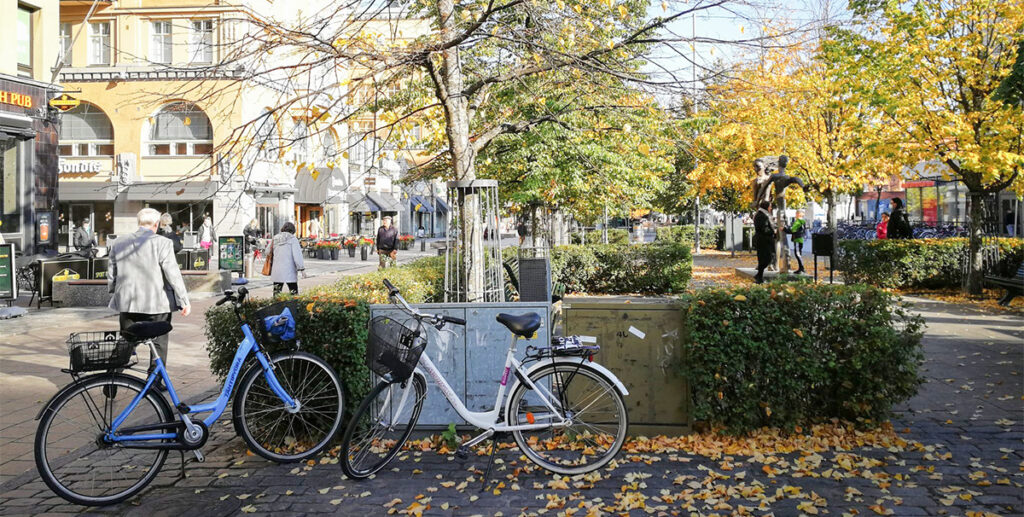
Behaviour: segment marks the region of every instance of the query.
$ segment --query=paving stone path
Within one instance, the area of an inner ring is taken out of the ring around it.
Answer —
[[[226,420],[216,424],[204,463],[187,462],[185,478],[180,478],[176,452],[151,487],[129,502],[107,508],[87,509],[64,503],[30,473],[0,484],[0,515],[49,515],[82,513],[131,516],[304,515],[322,513],[365,516],[406,513],[417,515],[715,515],[1021,515],[1024,511],[1024,392],[1020,378],[1024,362],[1024,320],[1019,316],[911,297],[917,311],[927,319],[925,383],[916,397],[901,407],[890,432],[858,432],[842,429],[800,440],[761,440],[763,450],[744,449],[738,441],[698,436],[658,441],[633,441],[612,466],[584,478],[562,479],[531,467],[515,449],[501,449],[487,490],[480,490],[485,455],[462,459],[428,450],[407,451],[376,477],[360,482],[345,479],[334,458],[326,455],[313,464],[276,465],[249,454]],[[849,447],[817,447],[832,441]]]

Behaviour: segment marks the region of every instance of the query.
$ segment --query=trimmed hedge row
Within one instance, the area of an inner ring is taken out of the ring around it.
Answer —
[[[693,225],[679,225],[675,226],[670,226],[658,227],[656,231],[658,240],[678,242],[692,247],[694,240],[694,229]],[[700,243],[702,248],[709,249],[721,249],[724,243],[724,227],[718,226],[713,227],[709,226],[701,226]]]
[[[669,242],[640,245],[617,244],[580,246],[576,245],[555,247],[551,254],[552,281],[566,286],[566,292],[596,294],[659,294],[680,293],[685,290],[692,274],[692,259],[689,247],[678,243]]]
[[[965,237],[939,239],[873,240],[844,240],[839,242],[839,252],[838,268],[842,270],[846,283],[866,283],[887,288],[960,288],[963,278],[962,264],[968,248],[968,241]],[[1024,242],[1020,239],[1000,238],[995,240],[1000,248],[999,261],[992,273],[1003,276],[1013,276],[1024,257]]]
[[[608,244],[624,244],[628,243],[629,237],[629,231],[621,228],[613,228],[608,230]],[[602,244],[602,230],[592,230],[585,233],[586,245]],[[580,233],[574,233],[570,235],[570,242],[573,244],[581,244]]]
[[[923,317],[911,314],[897,296],[875,287],[812,284],[703,290],[685,299],[689,336],[681,373],[689,380],[695,405],[695,418],[724,426],[729,432],[745,432],[765,426],[788,428],[839,418],[869,426],[889,416],[893,406],[914,396],[922,379],[917,370],[923,359],[921,344]]]

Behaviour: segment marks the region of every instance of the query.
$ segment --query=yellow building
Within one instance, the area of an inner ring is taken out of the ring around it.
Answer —
[[[53,212],[57,191],[57,114],[48,105],[49,100],[57,94],[60,88],[52,83],[52,69],[58,57],[57,37],[59,9],[59,0],[10,0],[0,3],[0,34],[5,35],[6,49],[0,53],[0,232],[1,242],[13,243],[17,250],[28,253],[54,246],[56,212]]]
[[[91,222],[100,246],[105,246],[108,236],[135,231],[135,213],[146,205],[172,215],[176,231],[198,231],[205,217],[211,217],[217,235],[240,235],[242,229],[257,213],[257,199],[268,211],[290,213],[289,197],[295,188],[286,177],[279,181],[249,182],[251,171],[241,166],[243,149],[236,149],[236,128],[257,115],[261,89],[241,82],[239,70],[216,67],[234,40],[245,8],[202,0],[132,0],[100,3],[87,20],[92,1],[61,1],[59,38],[63,67],[59,73],[63,86],[82,102],[80,106],[63,114],[60,135],[60,192],[62,244],[83,220]],[[186,247],[193,242],[186,234]]]

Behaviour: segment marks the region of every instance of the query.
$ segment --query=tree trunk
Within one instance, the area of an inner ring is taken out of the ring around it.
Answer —
[[[982,236],[984,221],[983,192],[971,191],[970,196],[971,205],[970,209],[968,263],[968,276],[966,284],[967,294],[978,295],[982,294],[983,269],[982,246]]]

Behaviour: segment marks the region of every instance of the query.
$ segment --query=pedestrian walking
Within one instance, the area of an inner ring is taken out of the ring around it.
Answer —
[[[804,265],[802,259],[802,250],[806,233],[806,222],[804,219],[805,210],[797,210],[795,218],[789,227],[784,229],[785,233],[790,235],[793,248],[793,253],[797,261],[799,267],[795,274],[801,274],[805,273]]]
[[[384,269],[389,266],[394,266],[397,258],[397,245],[398,233],[397,229],[391,226],[392,218],[386,215],[382,220],[382,226],[377,230],[376,241],[377,252],[379,256],[379,269]]]
[[[160,225],[156,233],[171,240],[173,244],[173,250],[176,255],[179,252],[183,249],[181,238],[173,229],[173,217],[168,213],[164,213],[160,219]]]
[[[208,215],[204,217],[204,221],[200,229],[200,246],[204,249],[209,250],[216,238],[216,235],[212,223],[212,218]]]
[[[257,219],[252,219],[248,225],[243,230],[245,248],[244,252],[247,254],[254,253],[258,246],[259,240],[262,236],[262,230],[259,228]]]
[[[910,239],[913,235],[912,229],[901,198],[895,198],[892,200],[893,208],[887,226],[887,239]]]
[[[416,233],[417,238],[421,238],[421,239],[425,237],[425,228],[421,225],[420,225],[417,230],[417,235]]]
[[[758,261],[757,272],[755,276],[755,282],[759,284],[763,283],[764,279],[764,272],[771,262],[774,253],[776,229],[772,221],[771,206],[768,201],[762,201],[753,219],[754,229],[753,243],[757,252]]]
[[[119,237],[109,251],[108,288],[112,294],[109,307],[120,313],[119,321],[122,332],[136,322],[171,321],[171,313],[179,309],[182,316],[189,316],[191,309],[186,288],[173,251],[173,242],[156,234],[161,216],[160,212],[151,208],[144,208],[137,213],[138,230],[126,236]],[[168,349],[167,334],[153,339],[157,353],[166,365]],[[151,357],[149,371],[155,369],[155,357]]]
[[[89,218],[85,218],[81,220],[79,227],[75,229],[73,237],[73,244],[76,250],[90,256],[94,253],[94,249],[97,243],[96,239],[91,230]]]
[[[881,240],[887,238],[888,225],[890,217],[888,213],[882,213],[880,222],[876,226],[876,238]]]
[[[524,218],[520,218],[517,225],[516,230],[519,237],[519,247],[523,246],[523,244],[528,233],[528,230],[526,222]]]
[[[281,232],[274,236],[268,256],[272,256],[271,277],[273,284],[273,292],[275,296],[281,293],[284,283],[288,286],[290,294],[294,295],[298,294],[298,272],[305,270],[300,243],[295,236],[296,227],[293,223],[287,222],[281,227]]]

